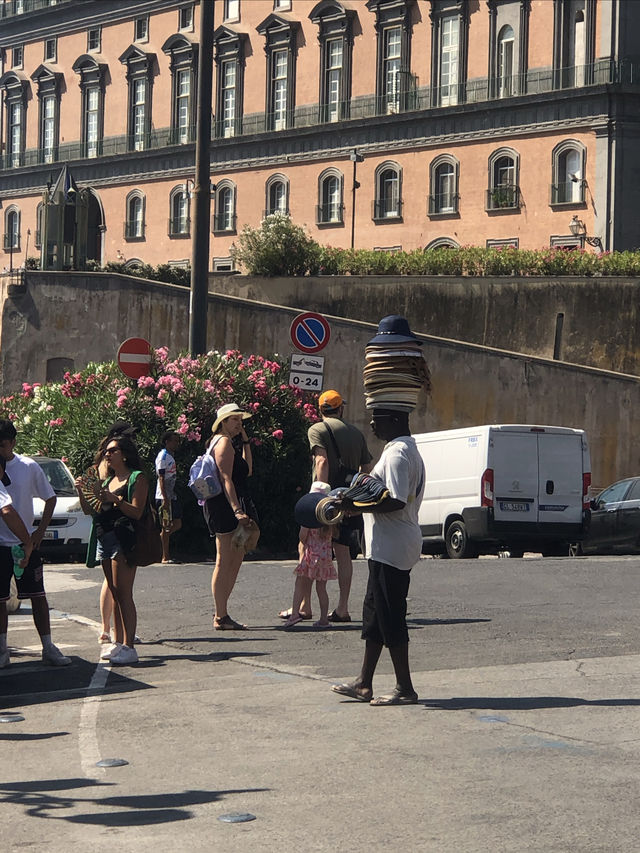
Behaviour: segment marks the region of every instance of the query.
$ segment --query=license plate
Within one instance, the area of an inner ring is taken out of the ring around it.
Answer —
[[[529,504],[524,502],[504,502],[500,501],[500,508],[502,511],[513,512],[528,512],[530,508]]]
[[[56,530],[50,530],[46,529],[43,538],[46,539],[58,539],[58,531]]]

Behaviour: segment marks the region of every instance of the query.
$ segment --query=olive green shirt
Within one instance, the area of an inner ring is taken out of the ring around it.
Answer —
[[[308,438],[312,453],[316,454],[314,448],[319,447],[325,450],[329,465],[329,484],[334,488],[345,483],[339,481],[338,472],[339,464],[334,445],[325,426],[325,421],[331,430],[340,453],[340,457],[343,465],[348,468],[357,471],[372,460],[372,455],[369,450],[363,433],[356,427],[339,418],[333,417],[326,417],[321,421],[312,425],[308,430]]]

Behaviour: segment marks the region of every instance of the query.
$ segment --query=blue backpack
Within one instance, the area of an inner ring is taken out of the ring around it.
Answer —
[[[202,502],[217,496],[222,492],[222,487],[218,470],[212,451],[214,446],[213,442],[205,454],[198,456],[192,464],[190,468],[188,485],[198,500]]]

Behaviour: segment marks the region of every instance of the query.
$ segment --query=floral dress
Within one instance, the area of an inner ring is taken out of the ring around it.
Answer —
[[[332,529],[326,526],[308,529],[307,540],[304,546],[302,558],[295,570],[294,574],[307,577],[313,580],[327,581],[337,578],[337,572],[332,557]]]

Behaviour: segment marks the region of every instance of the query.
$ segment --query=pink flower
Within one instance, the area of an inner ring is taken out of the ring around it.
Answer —
[[[158,406],[154,406],[154,410],[158,418],[162,419],[164,418],[166,414],[165,407],[161,405],[156,405]]]
[[[282,440],[283,436],[283,432],[281,429],[277,429],[272,432],[272,436],[278,441]]]
[[[66,422],[63,418],[58,418],[49,421],[48,424],[50,427],[54,427],[61,426]]]

